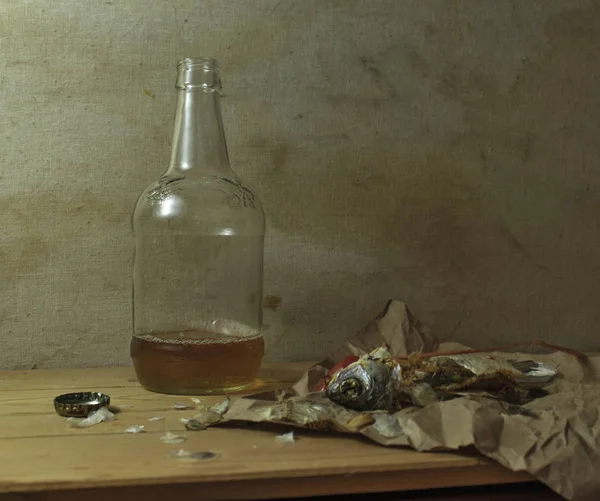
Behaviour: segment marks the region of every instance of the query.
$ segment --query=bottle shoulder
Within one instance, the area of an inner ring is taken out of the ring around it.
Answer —
[[[140,196],[140,202],[145,198],[150,203],[162,201],[170,195],[176,193],[187,198],[202,197],[211,197],[221,199],[230,197],[238,201],[245,207],[251,208],[261,206],[260,200],[251,188],[243,181],[238,177],[234,175],[228,176],[206,175],[208,176],[190,178],[182,177],[172,177],[164,176],[159,179],[148,186]]]
[[[264,230],[264,212],[260,200],[250,187],[236,176],[226,176],[208,175],[210,176],[192,178],[163,176],[157,181],[149,185],[138,197],[133,217],[134,225],[150,221],[160,224],[168,224],[174,227],[184,225],[225,226],[229,227],[236,226],[257,231]]]

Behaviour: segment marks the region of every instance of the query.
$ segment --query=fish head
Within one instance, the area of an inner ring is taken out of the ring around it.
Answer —
[[[389,380],[389,371],[387,367],[376,360],[362,358],[333,375],[326,387],[326,394],[330,400],[346,407],[358,410],[376,410],[386,393],[386,387]]]

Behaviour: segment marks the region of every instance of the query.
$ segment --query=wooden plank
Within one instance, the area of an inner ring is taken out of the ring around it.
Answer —
[[[38,437],[0,440],[0,492],[19,492],[66,488],[193,483],[224,483],[232,481],[264,480],[265,487],[273,479],[281,479],[300,484],[308,477],[332,477],[386,473],[390,479],[386,484],[389,489],[416,488],[412,480],[415,472],[426,470],[427,474],[419,482],[419,488],[448,486],[452,475],[438,475],[437,469],[451,469],[464,473],[461,468],[476,468],[479,473],[485,470],[489,472],[472,481],[476,483],[500,482],[508,476],[513,482],[524,477],[493,466],[478,457],[444,453],[418,453],[408,449],[378,447],[364,441],[337,436],[312,433],[299,433],[297,443],[283,447],[274,440],[275,433],[261,430],[211,429],[200,432],[183,432],[188,440],[180,445],[166,445],[159,440],[161,433],[121,434],[110,435],[92,434],[92,428],[76,437]],[[174,458],[169,454],[181,448],[193,452],[212,451],[218,455],[213,459],[203,460]]]
[[[138,413],[151,413],[140,415],[140,419],[145,420],[152,415],[167,415],[174,403],[181,402],[192,403],[189,396],[171,395],[150,392],[142,388],[136,380],[132,380],[133,372],[126,368],[74,370],[77,376],[73,376],[69,370],[58,370],[30,371],[29,375],[22,372],[14,372],[16,384],[9,384],[8,372],[2,372],[4,384],[7,388],[0,390],[0,437],[7,436],[7,431],[10,427],[12,436],[31,436],[26,432],[34,427],[44,426],[45,420],[41,417],[54,415],[53,399],[58,395],[65,392],[94,390],[108,393],[111,398],[111,405],[124,408],[128,418],[132,411]],[[251,390],[233,395],[234,398],[249,393],[270,390],[293,384],[300,375],[307,364],[293,364],[288,366],[280,364],[272,364],[265,367],[261,372],[257,386]],[[207,396],[200,397],[207,405],[218,401],[223,397]],[[47,424],[54,429],[56,422],[49,419]],[[18,431],[22,419],[22,431]],[[7,419],[12,416],[16,419]]]
[[[460,487],[460,491],[452,497],[432,497],[432,470],[408,470],[392,474],[385,472],[358,473],[289,479],[247,480],[231,482],[194,483],[145,486],[135,486],[42,491],[27,493],[12,493],[0,494],[0,501],[63,501],[67,499],[84,499],[88,501],[161,501],[169,500],[184,501],[236,501],[282,499],[300,496],[306,501],[308,497],[336,495],[330,501],[398,501],[408,499],[397,490],[400,484],[402,491],[409,490],[411,500],[421,499],[415,491],[419,490],[427,501],[459,501],[468,486],[505,483],[531,480],[523,475],[500,470],[499,466],[482,466],[451,468],[439,468],[435,470],[435,483],[451,487]],[[484,497],[481,492],[466,499],[474,501],[489,497],[490,501],[514,501],[526,499],[533,501],[560,501],[561,497],[544,490],[545,497],[531,496],[531,489],[525,489],[525,497],[518,494],[509,497],[495,496],[488,491]],[[396,492],[382,497],[375,493]],[[318,498],[322,501],[329,501],[331,498]],[[363,494],[360,498],[347,496]]]
[[[34,390],[8,390],[0,391],[0,416],[47,415],[55,414],[53,401],[56,395],[68,389],[36,389]],[[138,385],[130,387],[107,387],[100,385],[81,385],[82,389],[92,389],[110,394],[111,400],[111,405],[120,406],[131,406],[139,411],[150,411],[165,412],[176,402],[192,403],[189,397],[164,395],[146,391]]]
[[[105,387],[94,384],[93,389],[109,394],[111,398],[111,406],[122,407],[124,411],[157,412],[164,413],[170,410],[175,403],[186,403],[194,405],[189,396],[166,395],[150,392],[139,386],[133,387]],[[54,414],[54,398],[61,390],[40,389],[36,390],[0,391],[0,416],[14,416]],[[224,397],[212,396],[201,396],[202,401],[208,405],[220,401]],[[281,386],[281,383],[261,384],[261,390],[272,389]],[[232,398],[237,398],[241,395],[232,395]]]
[[[81,429],[72,427],[66,419],[55,414],[12,416],[0,416],[0,439],[13,439],[43,437],[59,437],[80,436],[88,434],[102,435],[107,434],[123,434],[125,429],[134,425],[144,425],[147,432],[183,431],[185,429],[179,418],[192,416],[195,411],[145,412],[132,412],[128,409],[117,415],[115,421],[105,423],[88,428]],[[151,422],[147,420],[154,416],[164,416],[165,420]]]
[[[56,414],[52,405],[53,390],[34,390],[28,399],[21,397],[22,392],[7,398],[8,392],[0,392],[0,438],[11,439],[56,436],[81,436],[87,434],[122,434],[126,428],[135,425],[144,425],[147,432],[185,431],[185,427],[179,420],[183,417],[190,417],[197,411],[193,409],[185,410],[175,410],[171,407],[176,401],[195,405],[189,398],[156,394],[137,388],[117,388],[114,392],[117,398],[113,400],[118,405],[123,405],[123,409],[115,415],[115,420],[88,428],[81,429],[72,427],[65,418]],[[203,404],[210,405],[223,399],[218,396],[201,397]],[[165,417],[160,421],[148,421],[155,416]]]
[[[0,391],[9,390],[54,389],[60,390],[73,389],[78,389],[90,382],[106,387],[112,387],[135,386],[139,385],[132,367],[108,367],[106,368],[71,369],[45,369],[25,371],[0,371]]]
[[[106,367],[104,368],[70,369],[48,369],[24,371],[0,371],[0,390],[18,390],[45,389],[76,390],[93,384],[106,388],[139,386],[132,367]],[[299,363],[276,363],[264,364],[260,374],[260,379],[269,383],[276,382],[295,382],[299,377],[311,364],[307,362]]]

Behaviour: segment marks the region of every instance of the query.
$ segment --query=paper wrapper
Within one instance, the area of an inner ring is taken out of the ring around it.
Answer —
[[[409,446],[419,451],[452,450],[473,446],[484,455],[515,471],[527,471],[568,500],[583,501],[600,500],[600,384],[596,375],[600,366],[600,357],[591,357],[585,360],[564,352],[533,347],[525,353],[494,352],[494,355],[515,359],[535,359],[559,370],[560,378],[549,387],[550,395],[535,400],[523,406],[532,416],[514,412],[508,404],[489,398],[462,397],[429,405],[424,408],[406,408],[395,413],[354,411],[332,403],[323,393],[314,391],[317,384],[334,364],[348,355],[364,354],[387,342],[393,357],[416,352],[450,351],[467,348],[456,343],[439,343],[417,322],[403,302],[390,301],[383,312],[362,331],[351,338],[331,356],[310,368],[294,386],[281,391],[264,393],[236,400],[225,417],[225,422],[245,421],[278,423],[304,428],[360,434],[383,446]]]

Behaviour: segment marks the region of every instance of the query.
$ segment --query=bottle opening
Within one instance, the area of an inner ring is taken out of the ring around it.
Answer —
[[[185,58],[178,61],[177,68],[180,69],[183,67],[202,67],[206,70],[213,71],[219,71],[218,63],[215,58],[209,57],[194,57],[192,58]]]
[[[221,84],[219,74],[219,67],[216,59],[209,57],[195,57],[191,58],[186,58],[178,61],[177,67],[178,75],[176,85],[176,89],[191,89],[196,88],[208,90],[220,90]]]

